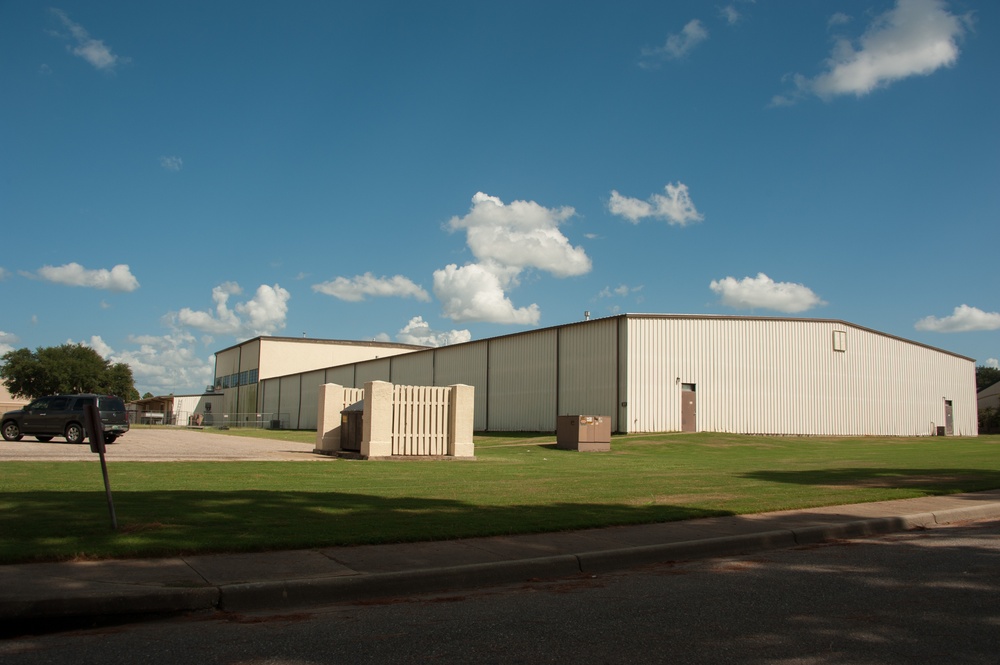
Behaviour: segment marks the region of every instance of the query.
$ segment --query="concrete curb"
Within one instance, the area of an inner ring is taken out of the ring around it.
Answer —
[[[445,592],[609,572],[653,564],[720,557],[811,545],[842,539],[868,537],[966,521],[1000,518],[1000,501],[987,501],[977,504],[895,516],[795,525],[763,531],[666,543],[451,566],[376,573],[357,573],[257,582],[186,587],[157,586],[153,584],[102,583],[99,587],[80,586],[69,595],[14,598],[0,603],[0,620],[7,622],[36,622],[42,619],[65,620],[112,617],[136,621],[145,617],[203,610],[238,612],[302,608],[326,604],[439,592]]]
[[[245,611],[258,609],[303,606],[372,598],[425,593],[460,588],[471,588],[521,582],[535,578],[555,578],[575,575],[580,572],[578,556],[569,554],[528,559],[353,576],[230,585],[220,587],[221,595],[219,609],[226,611]]]
[[[658,545],[653,545],[585,553],[577,555],[583,573],[600,573],[665,562],[689,560],[741,554],[770,549],[781,549],[793,547],[796,543],[792,532],[785,530],[763,532],[721,537]]]
[[[202,610],[217,609],[221,593],[214,585],[198,588],[182,589],[146,588],[139,592],[126,592],[55,598],[45,598],[8,602],[0,606],[0,619],[7,621],[37,620],[42,618],[61,619],[76,619],[84,617],[140,616],[174,614]]]

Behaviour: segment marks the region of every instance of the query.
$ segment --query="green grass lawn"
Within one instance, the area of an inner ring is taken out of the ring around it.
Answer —
[[[615,436],[609,454],[556,450],[553,435],[514,434],[476,437],[476,461],[353,461],[333,459],[307,462],[108,463],[119,529],[112,531],[98,462],[5,462],[0,470],[0,563],[75,558],[173,555],[182,553],[278,549],[451,538],[548,531],[759,512],[1000,488],[1000,436],[961,438],[866,439],[767,437],[703,433]],[[274,437],[313,442],[314,432],[270,433]],[[233,435],[256,433],[232,429]]]

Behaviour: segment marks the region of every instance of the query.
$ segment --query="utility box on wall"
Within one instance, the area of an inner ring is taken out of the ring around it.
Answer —
[[[610,451],[611,431],[611,418],[607,416],[594,416],[572,415],[570,416],[559,416],[557,420],[557,448],[562,449],[584,451]]]

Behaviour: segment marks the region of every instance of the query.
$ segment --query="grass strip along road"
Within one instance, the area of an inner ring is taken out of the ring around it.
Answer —
[[[102,479],[87,462],[5,462],[0,473],[0,563],[81,558],[164,556],[200,552],[245,551],[426,540],[566,530],[875,501],[1000,488],[1000,436],[969,438],[794,438],[697,433],[617,436],[607,454],[556,450],[552,434],[477,436],[475,461],[408,461],[234,462],[108,463],[120,531],[111,532]],[[284,438],[313,440],[314,432],[288,432]]]

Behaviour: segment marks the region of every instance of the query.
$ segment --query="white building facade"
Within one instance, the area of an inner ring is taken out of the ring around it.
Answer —
[[[362,388],[367,381],[384,380],[398,385],[475,386],[475,431],[554,431],[559,415],[599,415],[611,417],[614,432],[710,431],[749,434],[859,436],[977,435],[975,360],[845,322],[833,320],[750,317],[625,314],[432,349],[395,345],[396,352],[373,358],[305,368],[279,376],[257,376],[252,393],[257,411],[292,414],[283,425],[294,429],[315,429],[319,386],[326,383]],[[220,379],[234,372],[217,360],[216,388],[230,394]],[[248,406],[251,390],[244,390],[236,400]],[[268,347],[257,346],[263,368]],[[238,345],[219,354],[232,356]]]

